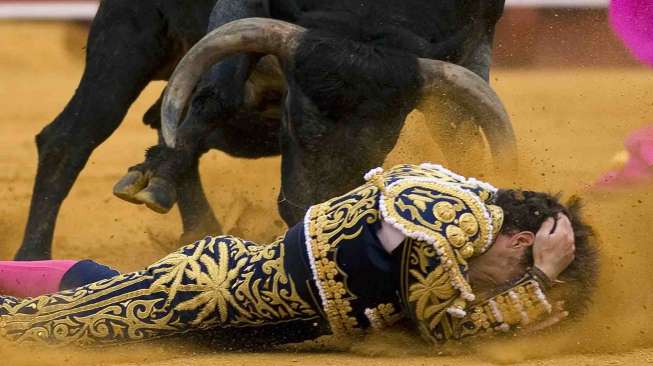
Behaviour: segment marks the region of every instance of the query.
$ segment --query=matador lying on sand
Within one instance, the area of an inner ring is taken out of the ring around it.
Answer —
[[[231,236],[209,237],[183,247],[140,272],[122,274],[91,261],[0,262],[0,290],[8,296],[37,296],[25,299],[0,295],[0,335],[15,342],[34,342],[52,345],[100,345],[139,341],[181,334],[226,335],[245,344],[260,343],[277,344],[307,340],[330,334],[351,336],[367,330],[393,326],[396,322],[408,323],[428,340],[438,343],[469,336],[540,328],[557,322],[568,314],[575,315],[587,304],[596,272],[596,253],[590,242],[592,232],[577,217],[577,201],[566,208],[548,194],[515,190],[497,190],[487,183],[459,176],[436,164],[400,165],[388,171],[374,169],[365,176],[367,183],[348,193],[311,207],[302,221],[274,242],[264,246]],[[560,300],[566,301],[565,311],[557,307]]]

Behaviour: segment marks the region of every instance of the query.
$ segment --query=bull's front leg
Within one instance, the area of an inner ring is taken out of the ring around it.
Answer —
[[[61,205],[94,149],[107,139],[120,124],[130,105],[163,65],[169,55],[168,44],[164,36],[166,24],[154,2],[142,1],[137,6],[127,0],[103,1],[90,31],[87,47],[86,65],[83,76],[75,93],[63,111],[35,137],[38,150],[38,166],[27,224],[22,244],[16,255],[17,260],[47,259],[51,257],[51,246],[57,215]]]
[[[183,240],[188,240],[210,233],[215,234],[221,230],[205,196],[200,182],[198,168],[200,156],[209,149],[207,138],[240,109],[243,103],[245,83],[257,57],[249,55],[239,55],[230,58],[216,65],[204,76],[191,100],[186,117],[177,130],[174,148],[161,144],[150,149],[146,155],[146,161],[131,168],[127,176],[120,180],[113,191],[116,195],[128,201],[145,204],[156,212],[167,213],[175,203],[179,202],[184,230]],[[265,16],[263,4],[236,0],[218,1],[210,18],[209,31],[217,28],[233,20],[257,16]]]
[[[147,205],[151,209],[160,213],[167,213],[176,202],[181,213],[184,233],[181,240],[193,240],[209,233],[215,234],[220,232],[221,228],[207,200],[201,185],[199,170],[199,159],[210,147],[210,136],[215,134],[221,127],[223,121],[229,120],[234,111],[238,109],[242,93],[242,86],[215,80],[211,86],[211,74],[205,80],[204,85],[193,97],[186,117],[178,129],[175,147],[171,148],[162,143],[148,149],[145,161],[129,169],[129,173],[117,183],[114,192],[118,197],[134,203]]]

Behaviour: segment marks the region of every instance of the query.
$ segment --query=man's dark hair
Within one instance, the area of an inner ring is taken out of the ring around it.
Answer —
[[[558,279],[564,282],[564,285],[554,287],[554,290],[562,290],[565,303],[565,309],[569,311],[571,317],[578,317],[586,311],[590,303],[592,294],[596,286],[599,267],[598,246],[598,240],[592,228],[583,221],[580,213],[582,205],[579,197],[573,196],[563,205],[560,201],[560,194],[552,195],[547,193],[509,189],[498,191],[493,202],[504,210],[504,221],[500,232],[506,234],[523,231],[537,232],[544,221],[561,213],[565,214],[571,222],[575,239],[575,259],[560,275]],[[528,250],[527,256],[529,265],[532,265],[532,251]]]

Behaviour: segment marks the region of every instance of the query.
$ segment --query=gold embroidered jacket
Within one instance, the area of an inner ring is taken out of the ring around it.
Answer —
[[[499,207],[492,205],[492,197],[496,190],[489,184],[457,175],[438,165],[423,164],[398,166],[386,172],[379,168],[370,171],[365,177],[368,183],[344,195],[312,207],[308,212],[304,222],[307,249],[325,314],[334,333],[349,334],[367,326],[376,327],[406,315],[413,319],[421,332],[427,339],[437,342],[474,334],[481,330],[508,330],[511,326],[523,324],[499,315],[499,306],[480,321],[478,313],[489,306],[487,301],[476,305],[474,293],[466,278],[467,261],[470,257],[484,253],[492,244],[502,224],[503,212]],[[361,309],[364,300],[360,289],[354,291],[349,284],[358,274],[347,265],[343,247],[361,235],[370,226],[382,220],[389,223],[409,237],[402,245],[396,271],[399,278],[398,297],[376,305],[367,303],[365,309]],[[538,303],[546,301],[542,292],[532,289],[538,283],[525,282],[516,285],[515,291],[526,291],[523,300]],[[515,296],[499,303],[512,313],[520,299]],[[543,305],[529,307],[538,311],[531,313],[533,320],[549,309]],[[497,301],[491,300],[490,305],[497,305]]]

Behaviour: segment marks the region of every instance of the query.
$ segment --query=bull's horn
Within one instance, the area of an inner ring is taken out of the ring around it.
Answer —
[[[421,111],[430,109],[427,101],[435,99],[436,109],[444,108],[458,116],[464,115],[471,116],[482,129],[495,160],[514,168],[517,166],[517,152],[515,135],[508,115],[500,99],[486,81],[471,71],[461,66],[441,61],[426,59],[419,59],[419,64],[423,85],[421,106],[417,106]]]
[[[164,96],[161,111],[162,133],[165,143],[170,147],[174,147],[178,125],[191,95],[201,76],[212,66],[228,56],[241,53],[255,53],[276,55],[281,64],[292,56],[297,46],[299,36],[306,30],[296,25],[282,21],[265,18],[248,18],[231,22],[216,29],[204,36],[180,61],[168,82]]]

